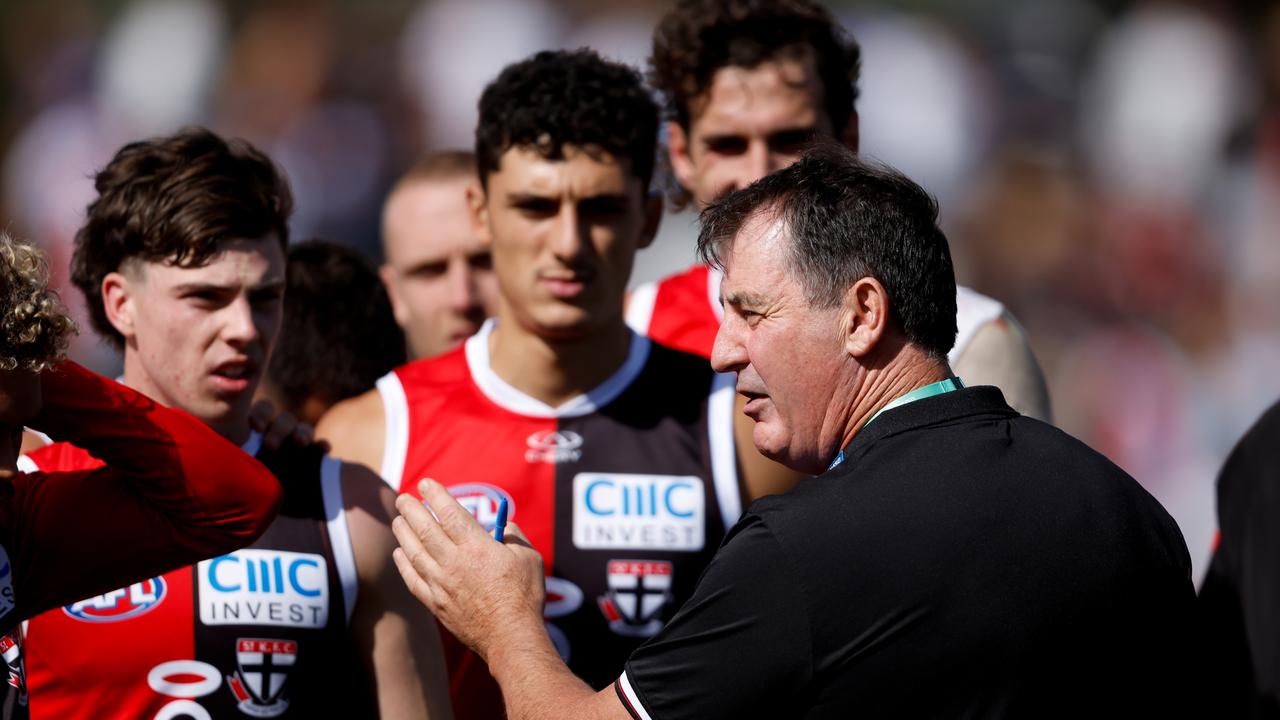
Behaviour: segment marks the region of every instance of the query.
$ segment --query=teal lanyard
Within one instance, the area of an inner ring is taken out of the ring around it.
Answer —
[[[910,403],[918,400],[943,394],[964,388],[962,381],[956,377],[951,377],[913,390],[893,400],[874,414],[863,426],[863,430],[880,416],[884,412]],[[842,449],[829,466],[828,471],[844,462],[844,454]]]

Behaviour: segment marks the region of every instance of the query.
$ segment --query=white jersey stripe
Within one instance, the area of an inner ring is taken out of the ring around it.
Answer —
[[[707,419],[712,477],[720,510],[726,530],[736,523],[742,511],[742,501],[739,487],[737,461],[735,451],[734,419],[736,374],[730,373],[719,373],[714,376],[708,404]]]
[[[641,335],[648,335],[659,287],[657,283],[650,282],[641,285],[632,290],[628,298],[625,316],[626,323],[637,333]]]
[[[382,399],[384,410],[384,450],[380,470],[383,479],[396,493],[400,491],[409,442],[409,418],[407,402],[403,386],[394,370],[378,380],[376,386]]]
[[[708,269],[708,278],[707,282],[708,300],[712,310],[718,322],[723,322],[724,316],[724,310],[720,296],[721,285],[723,280],[723,274],[721,270],[713,266]]]
[[[21,472],[30,474],[40,472],[39,468],[31,458],[24,453],[17,458],[16,465],[17,469]]]
[[[618,680],[618,685],[631,709],[640,720],[652,720],[652,718],[643,705],[631,684],[625,670]]]
[[[344,508],[341,473],[342,463],[336,458],[325,456],[321,461],[320,478],[327,528],[335,565],[342,587],[347,623],[350,624],[357,597],[358,580],[353,548]]]

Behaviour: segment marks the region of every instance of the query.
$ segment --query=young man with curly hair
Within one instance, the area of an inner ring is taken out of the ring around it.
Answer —
[[[40,612],[248,544],[264,531],[281,500],[279,485],[265,468],[190,416],[165,409],[139,394],[62,359],[62,353],[73,324],[48,286],[48,270],[42,253],[0,231],[0,634],[0,653],[8,666],[10,691],[2,711],[5,717],[23,716],[26,708],[19,623]],[[60,439],[74,442],[102,460],[95,467],[42,473],[18,455],[24,424]]]
[[[858,147],[858,117],[854,108],[860,64],[860,47],[823,6],[812,0],[683,0],[661,20],[654,34],[649,79],[664,100],[670,167],[679,186],[675,193],[678,203],[692,199],[698,208],[797,161],[803,148],[816,138],[831,138],[856,151]],[[1019,325],[1001,303],[962,286],[957,289],[958,339],[949,356],[950,364],[967,383],[998,385],[1014,407],[1032,417],[1049,420],[1050,408],[1044,377]],[[628,321],[633,328],[665,344],[709,357],[722,314],[718,299],[721,272],[700,264],[681,273],[635,289],[628,304]]]
[[[551,639],[574,673],[597,688],[614,681],[630,651],[660,629],[691,590],[744,503],[739,490],[732,426],[732,378],[714,375],[706,360],[660,346],[630,331],[623,321],[623,300],[635,253],[652,240],[660,217],[660,199],[650,195],[658,111],[635,71],[587,52],[543,52],[506,68],[482,94],[476,144],[481,184],[470,197],[476,231],[491,249],[501,298],[496,318],[457,350],[399,368],[379,381],[377,391],[336,406],[317,428],[338,455],[381,466],[384,479],[402,492],[416,494],[421,477],[440,482],[490,529],[503,502],[545,558],[545,622]],[[462,718],[503,717],[502,698],[482,660],[446,640],[455,705]]]
[[[71,278],[86,298],[94,328],[124,353],[123,382],[165,405],[185,410],[268,466],[284,489],[284,506],[262,537],[248,547],[48,612],[30,620],[27,665],[34,718],[139,717],[391,717],[448,715],[442,660],[432,618],[406,594],[390,563],[392,494],[368,468],[341,463],[314,446],[268,448],[249,424],[254,392],[267,366],[281,323],[291,196],[287,183],[271,160],[244,141],[228,141],[204,129],[189,129],[170,136],[125,145],[96,177],[97,196],[76,239]],[[31,453],[41,468],[83,468],[94,461],[75,447],[59,444]]]

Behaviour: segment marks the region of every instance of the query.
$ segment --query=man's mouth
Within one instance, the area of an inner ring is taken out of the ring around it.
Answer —
[[[216,389],[222,392],[237,393],[247,390],[256,378],[257,372],[257,364],[247,360],[223,363],[215,367],[211,373],[211,378]]]
[[[589,273],[556,273],[539,276],[540,282],[552,296],[561,299],[574,299],[583,293],[590,280]]]
[[[737,391],[747,400],[742,409],[745,414],[754,418],[763,408],[764,404],[768,401],[769,397],[767,394],[744,390]]]

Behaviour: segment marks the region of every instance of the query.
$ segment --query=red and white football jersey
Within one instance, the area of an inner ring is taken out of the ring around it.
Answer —
[[[245,548],[38,615],[28,623],[24,647],[31,719],[159,718],[277,718],[372,717],[377,708],[347,626],[356,598],[356,572],[342,501],[340,463],[313,448],[258,452],[260,437],[255,435],[244,449],[259,458],[282,483],[286,499],[277,518],[257,541]],[[92,466],[98,461],[72,445],[56,444],[32,453],[34,464],[47,472]]]
[[[597,689],[615,680],[632,650],[658,630],[691,594],[699,576],[742,511],[732,426],[734,402],[733,377],[714,374],[704,359],[658,345],[633,334],[628,358],[613,375],[591,391],[554,408],[516,390],[491,370],[488,344],[494,325],[492,320],[460,349],[442,356],[413,362],[380,379],[378,386],[385,407],[386,437],[382,475],[395,489],[417,495],[417,480],[429,477],[443,484],[483,523],[491,527],[501,498],[508,499],[510,519],[517,522],[544,557],[548,597],[545,612],[549,634],[572,670]],[[482,662],[445,633],[455,713],[465,718],[502,717],[501,695]]]

